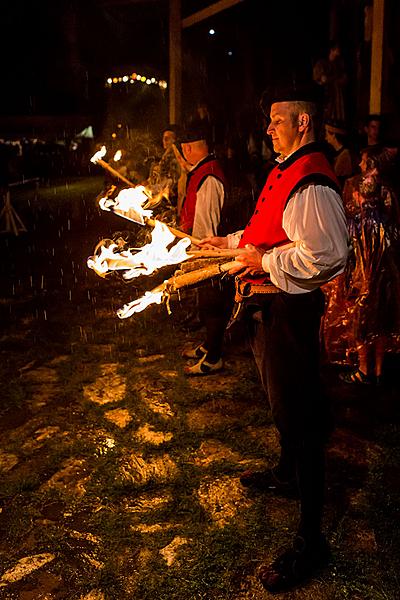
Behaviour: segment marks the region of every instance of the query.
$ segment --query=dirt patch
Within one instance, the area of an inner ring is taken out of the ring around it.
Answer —
[[[115,409],[107,411],[104,414],[105,419],[106,419],[117,426],[122,429],[126,427],[132,420],[132,416],[130,414],[128,409],[124,409],[120,408],[121,409]]]
[[[197,492],[201,506],[206,510],[212,520],[219,527],[223,527],[231,522],[234,517],[236,517],[238,512],[244,511],[251,506],[252,502],[247,496],[240,483],[239,478],[231,478],[227,476],[215,479],[207,478],[202,481]]]
[[[224,461],[230,461],[240,463],[241,461],[241,457],[239,453],[234,451],[218,440],[210,440],[210,439],[202,442],[199,449],[193,459],[194,465],[201,467],[206,467],[212,463]]]
[[[55,559],[55,555],[50,553],[42,553],[21,558],[15,565],[15,566],[5,572],[0,579],[0,587],[4,587],[8,584],[17,582]]]
[[[51,426],[47,427],[41,428],[35,431],[33,439],[26,441],[23,445],[21,449],[28,453],[40,449],[45,443],[45,442],[51,439],[58,438],[67,437],[69,432],[65,431],[62,432],[58,426]]]
[[[191,540],[178,536],[171,541],[171,543],[166,546],[159,551],[162,556],[166,562],[168,567],[179,564],[177,558],[179,554],[179,549],[183,546],[187,545]]]
[[[0,450],[0,472],[6,473],[10,471],[18,464],[19,460],[17,456],[13,454],[4,452]]]
[[[154,389],[154,385],[149,381],[141,385],[137,391],[141,402],[152,412],[167,418],[175,416],[169,403],[165,399],[165,391]]]
[[[268,449],[269,454],[272,450],[273,454],[279,455],[280,451],[279,435],[277,430],[275,426],[272,425],[264,427],[250,426],[246,428],[246,430],[252,439],[256,440],[256,441],[267,449]]]
[[[139,428],[136,433],[135,436],[139,441],[155,445],[157,446],[164,443],[169,441],[173,439],[173,434],[169,432],[157,431],[150,425],[146,423]]]
[[[192,430],[202,430],[207,428],[212,429],[220,429],[240,422],[254,412],[254,406],[246,402],[240,402],[224,398],[210,400],[200,407],[192,409],[187,412],[187,419],[188,427]]]
[[[119,375],[118,372],[120,366],[116,363],[105,363],[101,365],[101,374],[92,384],[84,386],[83,391],[83,395],[85,399],[96,404],[101,405],[112,403],[116,403],[124,400],[126,393],[126,383],[125,378]]]
[[[77,458],[71,458],[64,462],[62,469],[57,472],[46,482],[41,486],[40,490],[44,492],[51,489],[58,489],[69,494],[79,496],[77,497],[84,495],[86,491],[85,486],[86,482],[90,479],[90,475],[87,475],[87,470],[85,461]]]
[[[136,483],[143,484],[147,483],[151,481],[164,482],[169,480],[177,475],[178,471],[177,465],[168,454],[150,459],[145,460],[142,455],[131,453],[123,462],[120,467],[120,473],[123,479]]]
[[[166,492],[164,496],[155,496],[151,493],[143,494],[136,498],[134,502],[126,500],[124,504],[124,508],[127,512],[136,513],[146,513],[158,510],[166,506],[172,500],[172,496],[170,492]]]

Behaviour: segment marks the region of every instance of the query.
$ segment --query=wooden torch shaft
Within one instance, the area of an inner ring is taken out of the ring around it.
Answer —
[[[115,177],[119,179],[125,183],[130,187],[134,188],[136,186],[115,169],[109,165],[106,161],[105,161],[101,159],[97,160],[95,164],[99,165]]]
[[[194,284],[205,280],[221,274],[230,270],[231,268],[242,265],[236,261],[230,261],[223,264],[218,264],[186,273],[170,278],[167,283],[169,291],[173,292],[177,290]]]

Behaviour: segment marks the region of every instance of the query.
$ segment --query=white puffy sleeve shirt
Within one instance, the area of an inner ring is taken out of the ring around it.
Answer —
[[[207,176],[197,192],[195,213],[192,234],[195,237],[201,239],[206,237],[218,235],[217,230],[220,222],[221,212],[224,201],[224,186],[220,180],[213,176]]]
[[[308,187],[295,193],[288,202],[283,214],[282,227],[293,244],[291,247],[276,247],[264,254],[262,261],[263,270],[270,274],[271,282],[284,291],[295,294],[312,291],[344,271],[348,253],[349,239],[343,204],[339,194],[329,187],[321,185],[309,185]],[[228,235],[228,246],[235,249],[238,245],[242,231]]]

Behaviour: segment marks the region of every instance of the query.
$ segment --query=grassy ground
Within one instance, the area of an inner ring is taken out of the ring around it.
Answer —
[[[221,374],[194,380],[184,378],[179,351],[187,344],[201,340],[202,331],[186,332],[181,321],[191,297],[185,296],[173,304],[170,317],[163,306],[151,308],[136,317],[121,322],[115,311],[140,291],[118,279],[100,280],[85,264],[98,240],[125,226],[113,214],[99,214],[94,201],[103,184],[101,178],[56,183],[36,193],[29,189],[13,194],[13,204],[29,230],[17,237],[2,233],[0,241],[2,256],[0,400],[0,598],[27,600],[261,600],[268,597],[256,578],[257,568],[290,539],[296,526],[297,501],[249,493],[240,486],[239,473],[248,466],[273,464],[278,451],[277,437],[240,327],[226,341],[226,370]],[[397,600],[399,596],[399,409],[395,359],[387,361],[387,384],[381,389],[349,389],[338,381],[336,369],[325,367],[324,376],[337,418],[337,428],[328,451],[327,501],[325,523],[334,556],[333,564],[310,583],[284,596],[291,600]]]

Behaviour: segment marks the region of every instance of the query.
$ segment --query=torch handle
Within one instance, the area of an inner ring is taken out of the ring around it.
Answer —
[[[172,227],[165,223],[163,223],[176,237],[183,238],[189,238],[192,243],[193,244],[198,246],[200,242],[200,240],[192,236]],[[151,225],[149,226],[155,227],[156,223],[160,221],[155,219],[147,218],[146,220],[146,224]]]
[[[126,178],[120,173],[115,169],[109,165],[106,161],[100,159],[96,161],[96,164],[98,164],[115,177],[119,179],[128,185],[128,186],[132,188],[136,187],[133,183]]]
[[[242,265],[236,261],[230,261],[223,264],[216,264],[200,269],[171,277],[166,283],[168,291],[173,292],[188,286],[196,284],[226,272],[230,270],[231,268]]]

